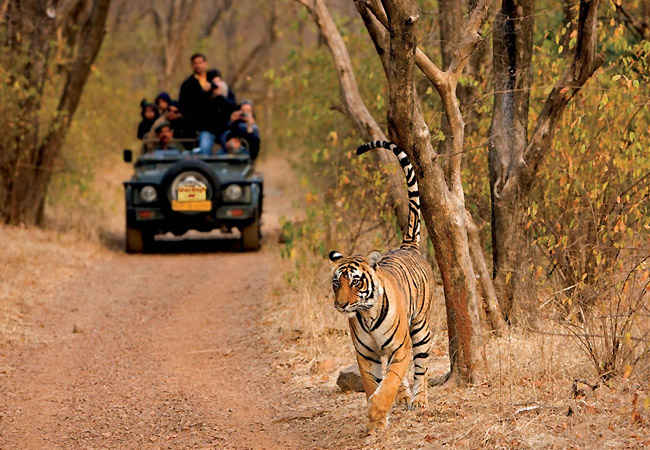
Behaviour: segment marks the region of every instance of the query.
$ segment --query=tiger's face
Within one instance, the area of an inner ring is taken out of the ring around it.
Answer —
[[[376,291],[377,284],[374,280],[374,269],[365,257],[358,256],[344,257],[341,253],[333,251],[328,255],[331,261],[337,263],[332,278],[332,288],[335,296],[334,305],[338,311],[352,316],[355,312],[370,310],[375,303],[377,298]]]

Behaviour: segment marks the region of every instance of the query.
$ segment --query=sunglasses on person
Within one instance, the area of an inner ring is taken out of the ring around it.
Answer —
[[[171,113],[178,114],[181,112],[177,109],[171,109],[170,107],[169,112]]]

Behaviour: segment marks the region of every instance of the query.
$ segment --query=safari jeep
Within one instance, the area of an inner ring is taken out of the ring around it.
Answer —
[[[260,246],[261,235],[260,226],[263,198],[263,176],[255,171],[249,155],[198,155],[188,151],[168,150],[159,150],[141,155],[134,164],[135,172],[129,181],[124,182],[126,209],[126,251],[130,253],[140,253],[148,250],[156,234],[170,232],[179,236],[190,230],[205,232],[218,229],[229,233],[234,227],[240,231],[242,248],[246,250],[257,250]],[[134,154],[131,150],[124,150],[124,162],[131,162]]]

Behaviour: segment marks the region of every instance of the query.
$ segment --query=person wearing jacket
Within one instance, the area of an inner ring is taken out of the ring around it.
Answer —
[[[194,53],[190,59],[193,73],[188,78],[184,80],[180,88],[179,97],[179,103],[181,112],[191,130],[198,133],[199,145],[201,153],[209,154],[215,141],[215,136],[211,130],[211,103],[213,86],[207,76],[207,60],[204,54],[198,53]]]
[[[172,99],[165,114],[156,119],[151,128],[155,130],[162,122],[168,122],[173,130],[176,139],[192,139],[196,136],[189,129],[187,122],[183,117],[180,111],[179,103]]]

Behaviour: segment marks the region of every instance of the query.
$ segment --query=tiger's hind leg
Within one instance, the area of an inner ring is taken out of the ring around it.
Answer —
[[[411,336],[413,347],[414,379],[411,406],[413,408],[426,408],[428,405],[427,388],[427,381],[430,362],[430,353],[432,342],[432,336],[427,321],[423,323],[411,327]]]

